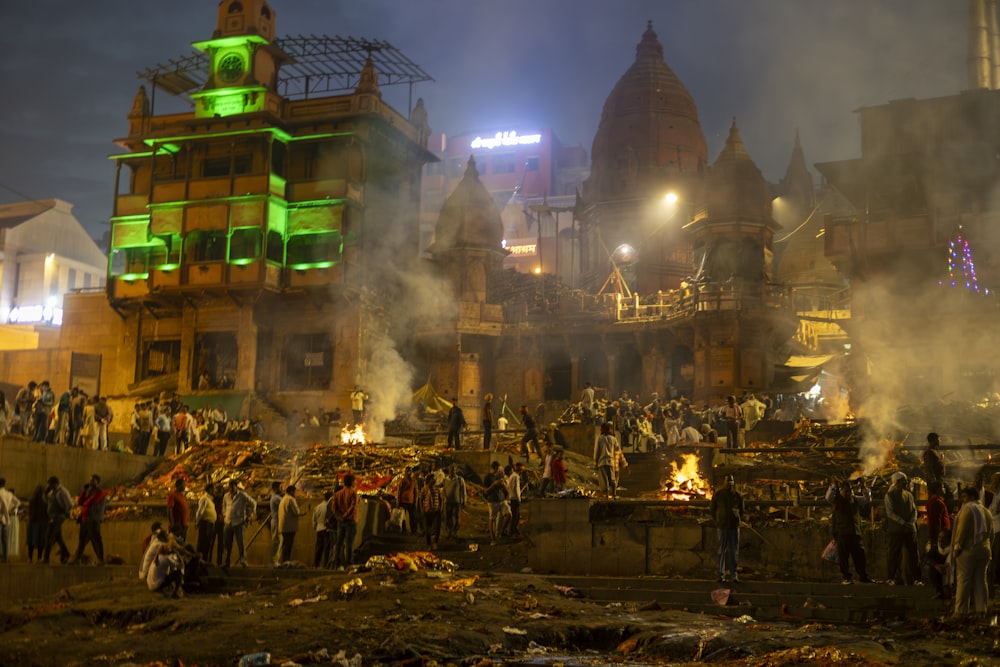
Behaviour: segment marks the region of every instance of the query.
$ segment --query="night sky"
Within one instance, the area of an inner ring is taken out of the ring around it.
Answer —
[[[965,0],[441,0],[272,0],[278,36],[339,35],[388,41],[435,79],[416,86],[415,97],[424,97],[433,131],[449,134],[514,128],[551,127],[565,145],[583,145],[589,154],[605,97],[635,58],[635,47],[650,19],[664,49],[666,61],[692,93],[713,161],[735,116],[748,151],[771,182],[782,178],[798,129],[808,163],[850,158],[860,155],[857,108],[901,98],[951,95],[965,88],[967,9]],[[0,78],[4,92],[0,110],[0,203],[57,197],[75,204],[75,214],[97,238],[106,230],[113,191],[113,166],[106,156],[119,150],[111,142],[127,132],[127,115],[139,83],[135,72],[192,52],[189,43],[210,38],[216,21],[216,0],[102,0],[98,2],[30,1],[5,2],[0,50]],[[384,90],[388,102],[405,108],[405,87]]]

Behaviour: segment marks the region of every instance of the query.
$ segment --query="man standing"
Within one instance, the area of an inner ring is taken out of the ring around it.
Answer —
[[[525,433],[521,440],[521,455],[524,456],[526,461],[529,459],[532,449],[528,447],[528,442],[532,443],[535,453],[540,455],[540,451],[538,443],[538,433],[535,420],[529,412],[526,405],[522,405],[520,409],[521,418],[525,428]]]
[[[718,576],[718,582],[723,583],[728,581],[739,582],[738,565],[739,528],[744,516],[744,505],[742,497],[734,488],[735,481],[733,475],[726,475],[721,488],[714,493],[710,505],[710,510],[717,532],[719,545]]]
[[[299,518],[301,514],[295,498],[297,488],[293,485],[289,485],[286,489],[285,494],[280,501],[278,509],[278,529],[281,535],[281,543],[280,564],[291,560],[295,536],[298,530]]]
[[[328,528],[327,518],[329,510],[329,503],[333,496],[333,491],[326,491],[324,494],[324,501],[317,504],[313,511],[312,520],[314,529],[316,534],[314,556],[314,568],[325,568],[329,562],[332,542],[330,538],[330,531]]]
[[[205,487],[202,495],[199,500],[195,518],[197,530],[197,549],[206,563],[210,563],[212,548],[215,538],[215,525],[218,518],[214,498],[215,485],[209,482]]]
[[[224,534],[225,548],[225,557],[223,569],[228,571],[231,561],[232,547],[235,539],[239,552],[239,564],[244,567],[248,567],[244,541],[244,532],[247,519],[256,513],[256,503],[252,498],[239,488],[236,480],[230,480],[229,485],[229,491],[223,499],[223,514],[225,518]]]
[[[484,403],[481,415],[481,423],[483,430],[483,450],[487,452],[490,448],[492,431],[493,417],[493,411],[492,407],[493,395],[491,392],[484,395]]]
[[[727,403],[722,409],[722,414],[725,434],[727,439],[726,443],[726,447],[732,449],[736,449],[740,447],[739,439],[740,427],[740,423],[742,420],[742,411],[734,395],[727,396]]]
[[[77,387],[72,387],[71,392],[69,423],[69,430],[67,444],[74,447],[80,447],[84,445],[80,440],[80,435],[82,427],[85,408],[87,401],[87,395]]]
[[[56,403],[55,393],[51,390],[49,382],[45,380],[38,387],[38,397],[35,401],[33,406],[35,427],[34,434],[34,440],[37,442],[48,442],[49,420],[52,411]]]
[[[483,485],[484,489],[483,495],[489,504],[489,529],[491,541],[491,546],[495,544],[505,528],[502,524],[504,517],[501,506],[507,495],[507,489],[504,476],[501,471],[499,462],[494,460],[490,464],[491,470],[484,479]]]
[[[154,456],[160,457],[165,456],[167,446],[171,436],[172,428],[172,421],[170,417],[171,414],[169,406],[164,404],[160,408],[155,421],[157,432],[157,440],[154,451]]]
[[[520,537],[519,532],[520,511],[521,497],[521,478],[519,473],[514,466],[509,465],[504,468],[508,493],[508,500],[510,504],[511,512],[510,522],[507,528],[507,535],[514,538]],[[519,462],[516,466],[522,466]]]
[[[614,498],[616,494],[615,484],[612,470],[614,451],[613,437],[610,433],[610,426],[604,423],[601,427],[601,434],[596,441],[593,457],[602,489],[608,498]]]
[[[8,559],[8,543],[11,523],[18,520],[17,512],[20,502],[18,498],[6,488],[6,482],[5,478],[0,478],[0,562],[6,563]]]
[[[957,569],[954,616],[961,618],[967,616],[972,607],[980,617],[987,612],[988,596],[987,567],[991,557],[991,549],[990,545],[993,535],[993,518],[989,511],[979,502],[979,492],[973,488],[966,488],[961,491],[960,497],[962,504],[956,518],[952,544],[952,555]]]
[[[47,501],[48,527],[46,535],[46,544],[42,560],[47,565],[50,561],[50,556],[53,545],[58,545],[60,549],[60,562],[64,563],[68,560],[70,553],[64,541],[62,534],[62,524],[68,517],[73,506],[73,500],[67,489],[62,485],[57,477],[53,476],[48,479]]]
[[[466,427],[466,422],[463,410],[457,405],[457,399],[453,399],[453,403],[448,415],[448,426],[447,439],[448,447],[452,447],[456,451],[460,449],[461,443],[461,430]]]
[[[940,440],[939,435],[935,432],[931,432],[926,435],[927,446],[922,455],[922,459],[925,478],[928,487],[935,482],[941,483],[943,491],[945,488],[944,480],[945,470],[945,462],[943,454],[940,449]]]
[[[902,584],[915,584],[920,578],[917,554],[916,533],[917,509],[913,496],[906,488],[909,478],[903,473],[898,471],[892,475],[892,486],[885,496],[884,501],[885,514],[888,527],[888,554],[887,561],[889,585]]]
[[[589,381],[584,383],[584,388],[581,394],[581,407],[583,415],[583,423],[588,424],[593,423],[594,413],[594,406],[595,392]]]
[[[185,483],[183,478],[180,478],[175,481],[174,490],[169,493],[167,499],[167,511],[170,524],[169,529],[181,544],[186,544],[186,539],[189,520],[189,509],[185,494]]]
[[[101,566],[105,565],[103,543],[100,526],[103,521],[107,499],[107,491],[101,487],[101,479],[99,475],[93,474],[88,487],[80,497],[79,504],[81,508],[80,523],[80,534],[77,551],[70,564],[78,563],[88,542],[92,544],[97,560],[97,565]]]
[[[94,396],[94,426],[93,441],[95,450],[108,450],[108,426],[113,419],[113,412],[107,402],[105,397]]]
[[[428,550],[437,550],[440,535],[443,498],[441,489],[433,472],[429,472],[426,476],[421,494],[421,505],[425,519],[425,537]]]
[[[826,494],[826,500],[832,504],[832,528],[838,552],[838,562],[842,575],[844,584],[854,583],[849,567],[851,558],[861,582],[872,583],[867,571],[866,557],[861,538],[859,508],[871,506],[871,493],[864,483],[864,479],[859,479],[860,493],[856,494],[849,481],[834,478]]]
[[[411,467],[407,467],[404,471],[403,475],[398,484],[396,497],[398,506],[406,512],[408,521],[409,531],[412,535],[416,530],[416,522],[415,508],[417,483],[413,476]]]
[[[364,411],[364,402],[368,399],[368,395],[356,384],[350,396],[352,411],[352,426],[356,427],[362,424],[362,420]]]
[[[353,553],[356,534],[358,513],[358,500],[357,493],[354,487],[355,477],[349,473],[343,477],[344,486],[336,492],[331,501],[331,506],[338,525],[334,557],[334,567],[342,571],[353,566]]]
[[[282,500],[281,487],[281,483],[274,480],[271,484],[271,493],[269,501],[270,512],[269,523],[269,530],[271,539],[270,552],[270,558],[272,567],[280,563],[281,545],[281,533],[279,529],[279,514],[280,504]]]
[[[464,479],[456,473],[455,465],[450,465],[447,469],[446,477],[443,486],[445,506],[445,522],[447,537],[457,540],[460,523],[460,514],[467,501],[467,489]]]

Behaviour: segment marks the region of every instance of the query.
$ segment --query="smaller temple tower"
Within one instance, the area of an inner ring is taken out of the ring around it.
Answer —
[[[774,377],[773,341],[786,339],[795,329],[794,318],[775,315],[786,311],[771,308],[772,248],[774,231],[781,227],[772,219],[770,187],[745,149],[734,119],[725,145],[705,181],[705,209],[685,228],[693,237],[695,280],[699,293],[699,310],[694,319],[695,395],[698,399],[716,398],[743,390],[763,389]]]

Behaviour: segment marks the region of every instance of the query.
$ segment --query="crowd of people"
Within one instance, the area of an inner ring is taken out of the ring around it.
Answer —
[[[110,442],[109,427],[116,416],[106,397],[89,395],[78,387],[69,388],[57,397],[48,380],[38,383],[32,381],[23,386],[10,402],[0,390],[0,436],[8,434],[20,435],[32,441],[98,450],[124,451],[142,455],[162,456],[182,452],[194,444],[218,439],[245,440],[263,437],[259,421],[231,419],[221,404],[192,410],[177,393],[158,401],[148,400],[135,403],[129,418],[129,442]]]

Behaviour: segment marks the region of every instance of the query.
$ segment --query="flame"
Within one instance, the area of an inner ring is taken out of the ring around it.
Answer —
[[[367,442],[362,423],[357,425],[352,429],[346,426],[341,430],[341,442],[345,445],[355,445],[364,444]]]
[[[678,500],[690,500],[693,496],[712,497],[711,488],[707,481],[699,473],[699,456],[694,453],[681,454],[682,464],[675,461],[670,462],[671,471],[665,483],[662,495],[663,499]]]

